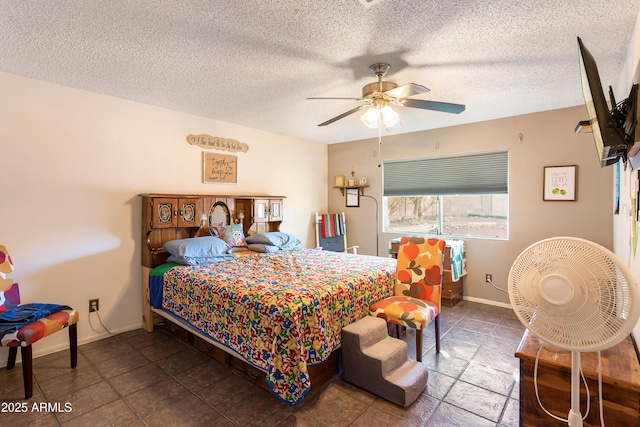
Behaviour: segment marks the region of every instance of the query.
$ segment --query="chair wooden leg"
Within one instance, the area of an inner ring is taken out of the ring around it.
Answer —
[[[398,324],[396,324],[396,338],[401,339],[401,326]]]
[[[77,365],[77,324],[75,323],[68,327],[69,331],[70,351],[70,362],[71,368],[75,368]]]
[[[434,324],[434,328],[436,344],[436,353],[440,353],[440,333],[439,316],[436,316],[435,319]]]
[[[9,370],[13,369],[15,367],[15,363],[17,354],[17,347],[9,347],[9,352],[7,364],[6,368]]]
[[[33,384],[32,377],[33,373],[32,366],[32,349],[31,344],[25,347],[21,347],[21,351],[23,374],[23,379],[25,394],[25,399],[30,399],[33,394]]]
[[[422,362],[422,342],[423,330],[421,329],[416,329],[416,359],[418,362]]]

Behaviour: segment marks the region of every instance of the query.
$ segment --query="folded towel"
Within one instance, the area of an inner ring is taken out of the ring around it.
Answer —
[[[466,254],[465,250],[464,241],[458,240],[447,240],[446,243],[450,248],[451,277],[451,281],[458,281],[462,276],[466,275]]]

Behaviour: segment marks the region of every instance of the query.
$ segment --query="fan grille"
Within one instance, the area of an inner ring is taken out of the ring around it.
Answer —
[[[561,348],[578,351],[597,351],[613,346],[628,335],[638,319],[639,309],[637,284],[628,269],[609,250],[594,243],[578,238],[565,237],[544,240],[534,244],[520,254],[511,268],[508,284],[509,298],[518,318],[531,331],[544,340]]]

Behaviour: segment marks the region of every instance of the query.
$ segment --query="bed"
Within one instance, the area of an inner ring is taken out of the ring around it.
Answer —
[[[190,266],[168,263],[159,256],[156,265],[145,265],[143,286],[146,316],[153,312],[225,351],[232,361],[238,359],[264,373],[262,380],[276,397],[291,405],[298,404],[313,385],[317,386],[315,371],[337,358],[342,327],[367,315],[370,304],[392,294],[395,275],[395,259],[297,248],[266,253],[244,251],[217,263]],[[164,233],[173,238],[197,236],[199,231],[191,233],[183,232]],[[241,198],[234,198],[235,209],[241,205],[246,209],[250,204],[242,205]],[[146,241],[160,242],[167,239],[150,238],[145,230]],[[149,251],[160,253],[160,249],[147,247]],[[145,208],[143,203],[143,229],[145,225]],[[328,378],[326,373],[317,377]]]

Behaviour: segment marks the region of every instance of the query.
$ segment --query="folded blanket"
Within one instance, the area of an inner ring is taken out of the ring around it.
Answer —
[[[28,303],[20,305],[0,314],[0,342],[2,337],[34,322],[41,318],[63,310],[71,310],[71,308],[64,305],[40,303]]]
[[[160,265],[151,270],[149,277],[149,285],[150,305],[154,308],[162,308],[162,303],[164,280],[164,275],[168,270],[181,264],[169,262]]]
[[[346,232],[342,214],[323,214],[321,217],[321,222],[322,238],[328,238],[342,235]]]

